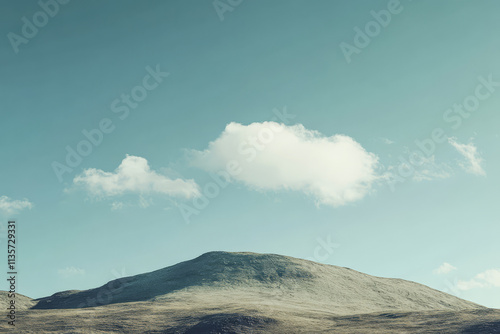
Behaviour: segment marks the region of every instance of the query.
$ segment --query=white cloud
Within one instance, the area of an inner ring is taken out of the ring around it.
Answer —
[[[245,124],[230,123],[216,140],[210,143],[205,151],[191,151],[191,161],[193,165],[209,171],[229,170],[228,165],[237,163],[240,168],[233,168],[232,180],[240,181],[252,188],[260,190],[288,190],[301,191],[314,197],[319,204],[339,206],[361,199],[370,191],[373,182],[380,178],[376,171],[378,164],[378,156],[368,152],[356,141],[346,135],[335,135],[327,138],[316,131],[307,130],[302,124],[290,126],[273,122]]]
[[[114,172],[106,172],[102,170],[93,168],[84,170],[83,173],[75,177],[73,181],[76,186],[80,186],[84,188],[92,195],[99,197],[109,197],[121,195],[126,193],[151,194],[163,194],[188,198],[199,196],[199,187],[193,180],[171,179],[165,176],[159,174],[151,170],[146,159],[140,157],[127,155],[126,157]]]
[[[496,287],[500,287],[500,269],[489,269],[484,272],[477,275],[476,278],[482,280],[486,283],[492,286]]]
[[[387,138],[382,137],[381,139],[385,144],[390,145],[395,143],[395,142]]]
[[[79,268],[71,267],[66,267],[66,268],[58,270],[58,274],[64,278],[68,278],[85,274],[85,270]]]
[[[419,181],[439,179],[444,179],[450,177],[453,173],[452,168],[448,165],[444,163],[437,163],[434,155],[427,158],[422,156],[422,163],[420,167],[415,168],[415,172],[412,177],[413,180],[419,182]]]
[[[465,281],[459,280],[456,284],[456,288],[459,290],[469,290],[475,288],[481,288],[485,287],[483,282],[475,281],[477,280],[471,279],[473,280]]]
[[[477,288],[500,287],[500,269],[490,269],[478,274],[470,280],[466,281],[461,280],[457,282],[457,288],[461,290],[469,290],[475,288]]]
[[[117,210],[121,210],[123,208],[124,204],[121,202],[116,202],[116,201],[111,204],[111,210],[113,211]]]
[[[439,275],[446,274],[452,271],[458,269],[445,261],[443,264],[433,271],[433,273]]]
[[[30,201],[26,199],[20,200],[13,200],[6,196],[0,196],[0,211],[4,212],[4,214],[10,215],[16,213],[17,213],[25,209],[31,209],[33,205]]]
[[[486,175],[486,174],[481,165],[483,159],[479,155],[477,151],[477,147],[472,143],[468,144],[462,144],[457,142],[455,138],[449,138],[448,141],[464,158],[465,156],[466,162],[464,163],[460,163],[460,165],[466,172],[477,175]]]

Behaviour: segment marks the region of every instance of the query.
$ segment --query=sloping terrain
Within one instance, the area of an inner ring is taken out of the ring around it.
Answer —
[[[26,296],[16,293],[15,296],[15,304],[16,310],[25,310],[30,308],[34,306],[37,302],[34,300]],[[8,306],[9,308],[11,298],[8,295],[10,294],[6,291],[0,291],[0,309],[5,310]]]
[[[284,256],[269,254],[210,252],[192,260],[152,272],[112,281],[99,288],[82,291],[65,291],[30,302],[37,303],[32,308],[19,312],[16,333],[239,333],[500,333],[500,310],[492,310],[410,281],[375,277],[346,268],[322,264]],[[0,328],[8,328],[6,323],[0,323]]]
[[[100,300],[96,305],[155,300],[159,302],[173,297],[175,293],[190,291],[200,295],[213,293],[230,295],[234,291],[249,298],[259,297],[275,302],[306,304],[340,314],[351,314],[393,310],[398,311],[461,310],[482,307],[475,304],[416,283],[398,279],[381,278],[368,275],[346,268],[321,264],[305,260],[271,254],[211,252],[192,260],[152,272],[110,282],[100,288],[82,291],[72,291],[60,293],[39,300],[34,309],[75,308],[93,306],[88,300]]]

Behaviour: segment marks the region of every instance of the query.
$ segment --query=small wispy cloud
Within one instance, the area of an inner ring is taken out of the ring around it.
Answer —
[[[121,210],[124,206],[123,202],[118,202],[116,201],[111,204],[111,209],[112,211]]]
[[[21,211],[25,209],[30,209],[34,206],[33,205],[30,201],[26,199],[20,200],[13,200],[7,196],[0,196],[0,209],[4,214],[9,215],[20,212]]]
[[[481,164],[483,161],[479,154],[476,146],[472,143],[466,144],[462,144],[457,141],[456,138],[449,138],[448,140],[449,144],[453,146],[465,159],[466,161],[460,163],[460,167],[469,173],[482,176],[486,175],[486,173],[482,167]]]
[[[413,180],[418,182],[428,180],[443,179],[451,177],[453,174],[453,170],[448,164],[444,163],[440,163],[436,162],[435,156],[433,155],[429,157],[422,157],[422,163],[415,171],[413,175]]]
[[[67,267],[63,269],[59,269],[58,272],[59,275],[63,278],[67,278],[84,275],[85,274],[85,270],[71,266],[72,267]]]
[[[459,280],[455,286],[460,290],[469,290],[475,288],[481,288],[500,287],[500,269],[490,269],[478,274],[473,278],[467,281]]]
[[[152,198],[147,198],[141,195],[139,199],[139,206],[142,208],[147,208],[153,204],[153,202]]]
[[[395,142],[387,138],[383,137],[381,139],[383,143],[387,144],[388,145],[394,144]]]
[[[437,268],[433,271],[434,274],[439,275],[447,274],[454,270],[458,269],[457,268],[450,264],[446,262],[445,262],[442,264]]]

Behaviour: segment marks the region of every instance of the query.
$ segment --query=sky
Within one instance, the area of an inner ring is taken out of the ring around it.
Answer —
[[[234,0],[198,1],[24,1],[0,3],[0,62],[0,159],[0,243],[4,253],[0,263],[7,273],[6,221],[16,219],[18,292],[36,299],[62,290],[94,288],[116,278],[155,270],[216,250],[281,254],[354,269],[368,274],[414,281],[486,306],[500,308],[499,220],[500,142],[500,41],[494,32],[500,30],[497,1],[294,1]],[[0,289],[8,289],[4,280]]]

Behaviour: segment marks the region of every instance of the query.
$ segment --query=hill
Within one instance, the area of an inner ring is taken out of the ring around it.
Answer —
[[[63,291],[37,300],[23,299],[29,309],[19,310],[16,333],[169,333],[173,334],[262,333],[446,333],[500,333],[500,310],[493,310],[410,281],[372,276],[347,268],[322,264],[290,257],[272,254],[209,252],[194,259],[148,273],[114,280],[96,289]],[[8,328],[4,322],[0,328]]]
[[[321,264],[305,260],[273,254],[210,252],[192,260],[184,262],[152,272],[109,282],[105,285],[96,289],[58,293],[38,300],[35,309],[73,308],[93,306],[88,300],[96,300],[98,305],[144,301],[165,302],[175,295],[188,293],[197,295],[214,294],[257,296],[277,302],[306,304],[338,314],[350,314],[383,311],[395,311],[460,310],[482,308],[478,305],[416,283],[399,279],[381,278],[364,274],[348,268]]]

